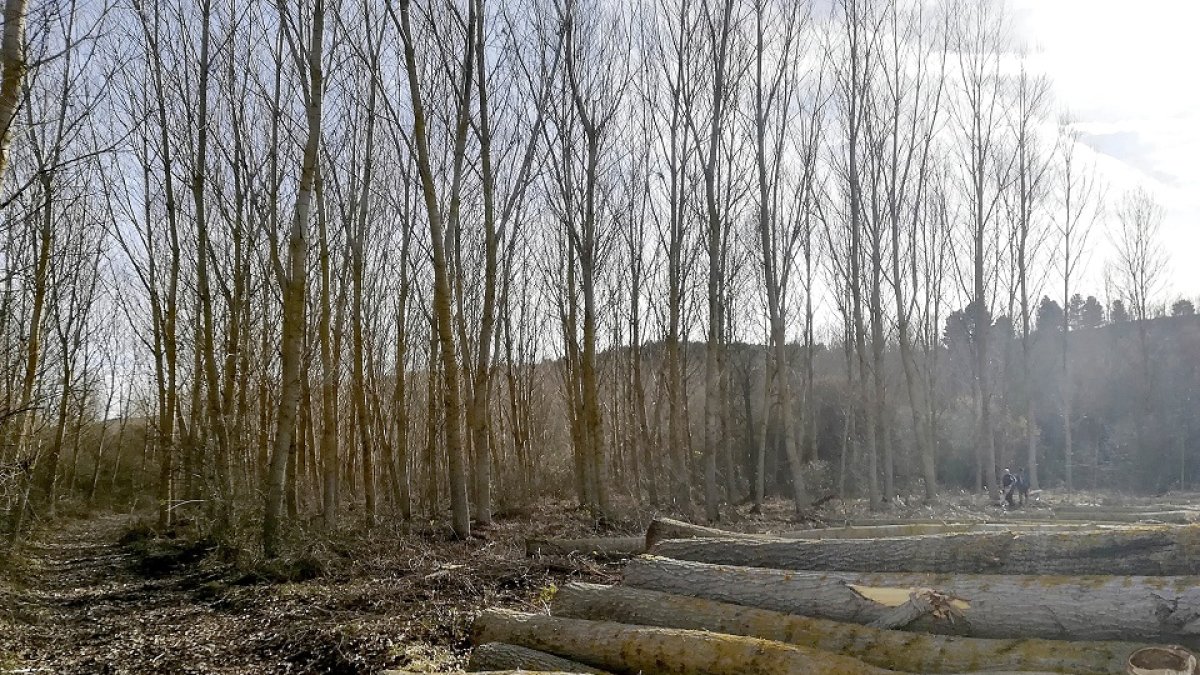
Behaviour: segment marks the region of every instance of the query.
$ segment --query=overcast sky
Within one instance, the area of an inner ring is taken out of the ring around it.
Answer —
[[[1200,24],[1200,2],[1180,0],[1013,0],[1017,28],[1053,80],[1059,105],[1069,109],[1114,198],[1130,186],[1140,183],[1152,191],[1167,209],[1163,243],[1171,257],[1167,296],[1200,297],[1200,72],[1200,42],[1195,35]],[[1097,284],[1111,248],[1106,233],[1097,232],[1089,276]]]

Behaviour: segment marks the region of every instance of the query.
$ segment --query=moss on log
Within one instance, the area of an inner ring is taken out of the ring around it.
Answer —
[[[581,620],[493,609],[485,611],[475,622],[476,641],[497,641],[520,645],[590,664],[622,675],[791,675],[799,673],[820,673],[824,675],[890,675],[901,672],[872,666],[858,659],[809,648],[756,638],[701,631],[628,625],[614,622]],[[1030,675],[1040,671],[1020,671]],[[989,671],[990,675],[999,675],[998,671]]]
[[[606,671],[592,668],[581,663],[525,647],[497,642],[490,642],[479,645],[473,649],[469,662],[469,671],[480,671],[519,670],[542,672],[567,672],[594,675],[606,675]]]
[[[614,622],[588,621],[492,609],[484,612],[475,622],[474,633],[477,642],[502,642],[519,645],[578,661],[616,673],[692,675],[742,675],[748,673],[821,673],[828,675],[887,675],[895,671],[873,667],[857,659],[760,639],[697,631],[629,625]]]
[[[983,639],[876,629],[854,624],[806,617],[703,599],[634,588],[572,583],[558,590],[551,609],[555,616],[717,632],[767,639],[852,656],[876,666],[911,672],[940,673],[996,668],[1076,673],[1080,675],[1123,674],[1129,656],[1147,644],[1116,642],[1071,642],[1037,639]]]
[[[502,670],[472,671],[474,675],[528,675],[535,673],[538,675],[587,675],[587,672],[539,671],[520,669],[514,669],[512,670]],[[379,675],[462,675],[457,671],[419,671],[388,670],[384,671],[380,671]]]

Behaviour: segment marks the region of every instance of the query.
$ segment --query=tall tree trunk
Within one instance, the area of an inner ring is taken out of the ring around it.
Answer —
[[[376,78],[371,76],[366,109],[365,156],[363,162],[362,176],[357,192],[358,200],[356,218],[349,233],[351,257],[352,310],[353,386],[353,400],[358,436],[365,504],[364,517],[368,529],[376,524],[376,487],[374,441],[371,437],[366,394],[365,367],[363,286],[365,271],[363,252],[369,219],[375,125]]]
[[[433,307],[442,365],[442,397],[445,419],[446,446],[449,468],[453,530],[459,538],[469,537],[471,530],[467,472],[461,433],[461,401],[458,365],[451,308],[452,291],[447,262],[445,228],[442,217],[428,144],[428,133],[410,17],[410,0],[401,0],[399,21],[404,45],[404,58],[413,112],[413,137],[417,152],[417,162],[430,230],[434,274]],[[463,105],[458,115],[454,151],[456,164],[460,164],[465,145],[469,111],[466,103],[473,76],[474,22],[480,20],[472,3],[467,22],[467,45],[463,71]],[[449,221],[456,222],[458,209],[458,194],[452,194]]]
[[[282,295],[281,382],[275,437],[267,479],[263,532],[264,551],[268,558],[278,554],[280,522],[288,458],[296,428],[296,420],[300,391],[300,366],[305,328],[305,311],[307,228],[314,184],[318,170],[324,85],[322,68],[325,9],[323,0],[315,0],[311,21],[311,34],[307,59],[308,74],[305,79],[307,131],[288,246],[288,269],[280,278]]]
[[[22,88],[27,67],[25,60],[25,30],[27,7],[27,0],[6,0],[3,11],[4,25],[3,36],[0,42],[0,179],[7,168],[12,126],[15,120],[21,97]]]

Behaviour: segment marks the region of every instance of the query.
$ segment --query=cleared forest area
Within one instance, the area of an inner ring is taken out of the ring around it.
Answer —
[[[749,505],[731,511],[726,531],[638,513],[598,530],[588,515],[566,503],[547,503],[528,513],[506,515],[470,541],[455,541],[448,529],[406,532],[399,524],[333,537],[316,530],[301,533],[303,554],[270,560],[220,548],[184,522],[165,538],[126,514],[75,519],[30,541],[19,564],[8,563],[0,575],[0,668],[17,672],[371,673],[392,669],[415,672],[572,666],[569,672],[637,672],[618,660],[543,640],[564,625],[530,623],[532,633],[514,633],[506,626],[516,616],[557,617],[748,636],[849,657],[904,672],[964,672],[977,669],[1122,674],[1128,654],[1150,643],[1200,645],[1188,624],[1200,614],[1194,586],[1166,576],[1130,584],[1131,577],[1055,577],[1051,587],[1033,577],[888,574],[889,552],[866,553],[866,565],[880,573],[823,572],[810,583],[793,573],[686,561],[723,554],[692,537],[716,537],[726,547],[734,535],[749,543],[855,542],[857,537],[928,537],[982,534],[1104,535],[1184,526],[1158,524],[1141,500],[1093,494],[1047,495],[1023,510],[1009,511],[952,496],[936,507],[899,508],[885,519],[872,515],[865,503],[827,503],[802,522],[795,521],[789,500],[769,500],[765,514],[751,514]],[[920,587],[970,602],[972,609],[952,609],[955,621],[902,605]],[[675,664],[660,672],[712,672],[712,664],[693,654],[690,666]],[[1037,561],[1087,559],[1078,549],[1052,549]],[[1168,507],[1199,515],[1190,495],[1170,495]],[[1120,513],[1150,514],[1139,523],[1098,521]],[[868,588],[898,589],[877,604]],[[763,662],[756,672],[794,672]],[[1057,520],[1059,515],[1097,515],[1095,519]],[[1161,614],[1162,602],[1174,603],[1175,616]],[[601,646],[587,626],[585,643]]]
[[[1200,461],[1200,319],[1178,242],[1180,189],[1135,162],[1115,170],[1096,119],[1076,119],[1030,29],[1031,8],[996,0],[0,0],[0,600],[0,668],[167,670],[360,671],[464,666],[471,622],[507,640],[476,653],[507,669],[550,645],[516,644],[518,628],[553,632],[552,590],[572,582],[613,585],[657,551],[691,574],[747,573],[748,587],[815,566],[844,576],[930,574],[991,575],[1011,585],[1036,572],[1127,577],[1148,617],[1150,577],[1190,578]],[[555,653],[540,668],[635,671],[645,666]],[[774,646],[763,669],[798,668],[821,656]],[[939,614],[957,589],[939,579],[919,595]],[[1178,626],[1142,635],[1188,643],[1192,622]],[[749,660],[752,636],[737,634],[728,646]],[[1000,626],[977,640],[1017,640]],[[686,642],[663,642],[679,656],[700,643]]]

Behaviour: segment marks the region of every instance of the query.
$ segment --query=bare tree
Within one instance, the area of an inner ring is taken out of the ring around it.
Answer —
[[[434,321],[440,351],[442,386],[442,411],[444,415],[454,533],[461,538],[470,537],[470,512],[466,461],[460,426],[462,401],[451,304],[452,294],[446,247],[446,222],[456,224],[461,208],[461,171],[470,118],[470,94],[474,80],[476,36],[474,24],[479,20],[474,2],[470,5],[464,33],[464,54],[458,86],[460,93],[453,135],[453,155],[454,173],[446,218],[443,219],[429,146],[429,135],[416,55],[417,45],[410,16],[410,0],[401,0],[398,14],[388,5],[389,15],[401,34],[413,119],[412,135],[430,232],[434,277],[433,299]]]
[[[1112,235],[1116,253],[1112,263],[1118,286],[1134,319],[1144,322],[1152,317],[1155,299],[1163,289],[1168,260],[1160,239],[1162,224],[1165,218],[1165,211],[1152,194],[1139,186],[1127,192],[1115,208],[1115,231]]]
[[[321,137],[323,90],[323,59],[325,8],[324,0],[314,0],[307,41],[293,32],[291,14],[283,4],[279,5],[282,25],[293,59],[307,71],[302,78],[306,112],[307,128],[294,211],[288,241],[288,269],[278,271],[283,301],[281,385],[275,435],[265,489],[266,497],[263,525],[263,543],[265,555],[272,558],[278,553],[280,522],[289,455],[294,437],[300,393],[300,363],[303,343],[307,268],[307,230],[314,185],[318,171],[318,159]]]
[[[1057,190],[1060,203],[1058,211],[1059,216],[1054,218],[1056,232],[1059,238],[1058,247],[1059,272],[1062,280],[1062,295],[1063,307],[1067,306],[1074,291],[1073,285],[1082,269],[1091,232],[1097,213],[1100,196],[1096,179],[1092,170],[1083,166],[1076,153],[1080,133],[1071,129],[1069,119],[1060,123],[1059,136],[1057,178]],[[1070,356],[1070,314],[1064,311],[1060,343],[1061,359],[1060,390],[1064,437],[1065,480],[1068,491],[1074,489],[1072,404],[1075,395]],[[1036,489],[1039,485],[1036,458],[1030,458],[1030,487]]]
[[[1015,100],[1013,105],[1014,151],[1012,188],[1015,192],[1010,209],[1014,213],[1012,243],[1013,250],[1012,261],[1018,287],[1022,354],[1022,387],[1025,400],[1026,459],[1031,487],[1037,485],[1038,435],[1033,378],[1033,332],[1034,310],[1030,295],[1037,297],[1039,279],[1033,278],[1039,266],[1038,258],[1046,238],[1047,231],[1040,218],[1040,212],[1045,202],[1052,149],[1044,147],[1039,139],[1037,128],[1044,119],[1049,106],[1050,84],[1046,78],[1030,74],[1023,59],[1015,84]]]
[[[992,324],[992,299],[990,291],[994,255],[998,255],[990,241],[1001,193],[999,187],[1008,181],[1008,167],[998,157],[1002,118],[1005,111],[1000,66],[1009,35],[1009,20],[1004,7],[984,0],[966,0],[954,9],[958,17],[952,25],[951,43],[958,56],[956,90],[952,98],[960,140],[959,150],[966,199],[971,209],[966,240],[971,248],[970,285],[973,364],[973,376],[978,408],[976,488],[986,483],[992,499],[999,499],[995,436],[992,421],[993,390],[989,377],[989,336]]]

